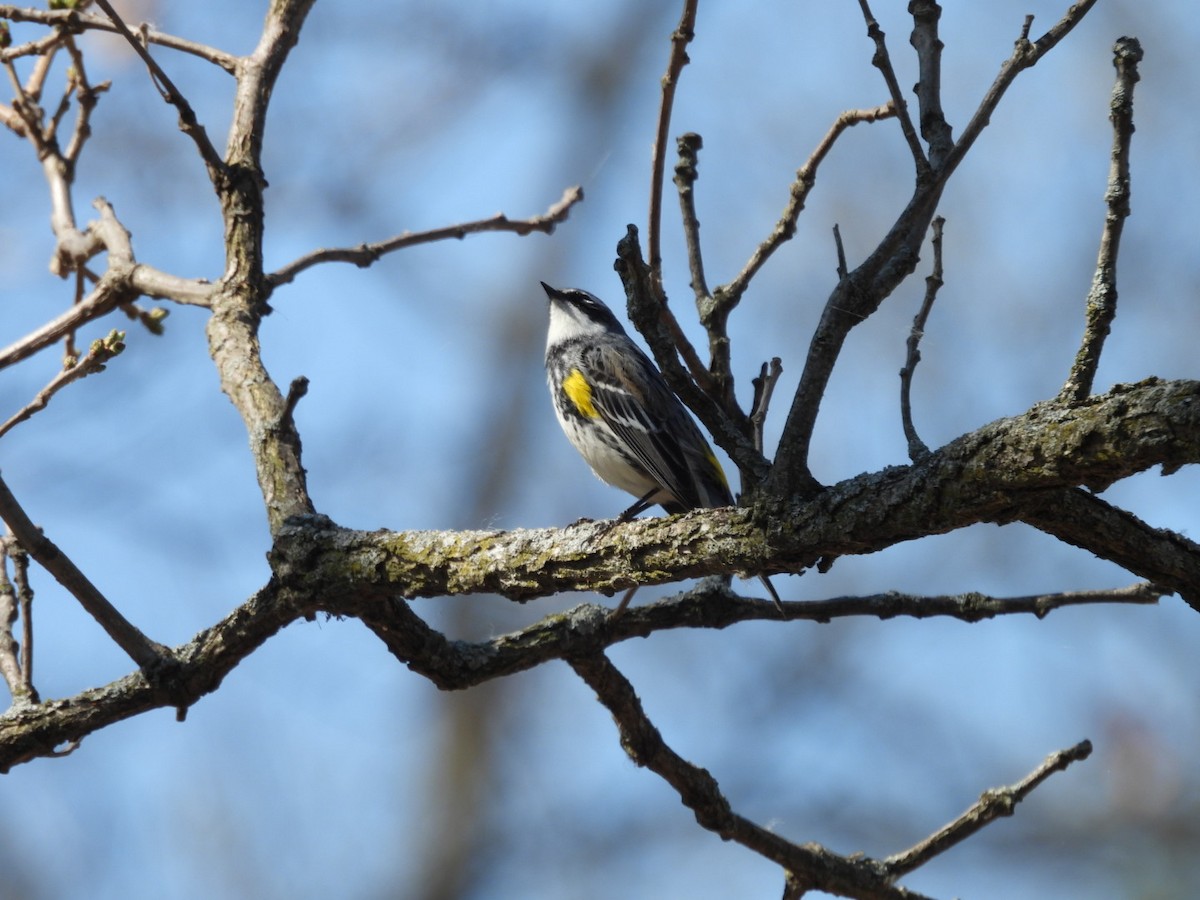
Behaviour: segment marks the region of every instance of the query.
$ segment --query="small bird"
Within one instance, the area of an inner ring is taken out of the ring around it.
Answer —
[[[671,514],[698,508],[733,506],[733,497],[720,463],[694,421],[653,363],[633,342],[610,309],[594,295],[579,289],[559,290],[541,282],[549,301],[549,323],[545,360],[548,382],[558,421],[569,440],[600,479],[639,498],[619,516],[623,522],[658,504]],[[779,596],[764,574],[760,577],[780,613],[785,612]],[[632,598],[637,586],[626,592],[613,615],[621,614]]]

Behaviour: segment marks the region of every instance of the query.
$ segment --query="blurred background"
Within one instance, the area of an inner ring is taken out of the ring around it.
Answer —
[[[627,222],[645,225],[653,127],[678,1],[317,3],[275,91],[266,139],[268,269],[317,247],[349,245],[490,215],[536,216],[577,183],[588,197],[553,236],[486,235],[398,252],[366,270],[335,264],[307,271],[275,295],[261,335],[268,367],[282,386],[302,374],[312,383],[297,412],[315,503],[345,527],[409,529],[544,527],[617,514],[629,498],[595,480],[557,430],[543,381],[545,301],[537,282],[584,287],[623,307],[611,260]],[[460,694],[441,693],[401,665],[355,620],[293,624],[242,664],[179,725],[165,709],[90,735],[70,758],[35,760],[0,778],[0,897],[384,897],[441,898],[776,897],[783,884],[778,868],[700,829],[669,788],[625,758],[609,716],[561,663]],[[971,625],[950,621],[748,623],[722,632],[671,632],[612,648],[670,745],[715,775],[737,811],[794,839],[882,857],[906,848],[964,810],[984,789],[1019,780],[1048,753],[1090,737],[1095,755],[1052,779],[1016,812],[904,881],[933,896],[1181,899],[1200,895],[1198,615],[1171,597],[1156,607],[1093,607]],[[945,283],[927,327],[913,398],[917,429],[931,447],[1056,394],[1077,347],[1105,209],[1113,39],[1134,34],[1147,51],[1136,96],[1132,209],[1121,254],[1119,311],[1096,384],[1197,376],[1198,279],[1200,19],[1184,0],[1102,3],[1060,47],[1018,79],[945,194]],[[81,345],[115,327],[128,329],[128,350],[103,374],[74,385],[0,442],[0,467],[28,511],[134,623],[160,642],[181,643],[234,608],[267,579],[268,532],[241,422],[221,392],[205,346],[203,310],[173,307],[161,338],[113,316],[82,333]],[[703,2],[671,129],[704,136],[697,193],[710,285],[730,281],[782,212],[795,171],[841,111],[887,100],[857,4]],[[824,164],[796,235],[760,274],[730,325],[743,403],[760,362],[778,355],[785,365],[766,439],[777,440],[815,321],[836,279],[832,225],[839,225],[852,267],[874,247],[911,193],[911,161],[895,121],[852,128]],[[83,222],[102,193],[132,232],[139,260],[184,276],[218,279],[223,267],[220,215],[197,155],[128,49],[114,38],[83,37],[93,83],[111,77],[78,172],[76,211]],[[1020,525],[976,527],[774,582],[787,600],[900,590],[1021,594],[1128,585],[1132,575]],[[825,483],[906,461],[897,379],[930,254],[912,278],[850,338],[820,412],[812,468]],[[46,270],[52,248],[45,185],[29,144],[0,135],[0,343],[10,343],[66,308],[72,293]],[[948,2],[942,20],[945,107],[957,137],[1032,13],[1039,36],[1065,11],[1066,2]],[[45,699],[69,696],[129,673],[130,663],[71,599],[35,568],[36,684]],[[127,17],[241,55],[257,43],[265,2],[143,2],[124,5]],[[416,601],[417,611],[453,636],[478,640],[597,597],[564,595],[519,606],[494,596]],[[1166,479],[1150,471],[1104,495],[1157,525],[1197,536],[1197,475],[1192,467]],[[154,49],[220,148],[229,123],[233,79],[195,57]],[[696,340],[675,194],[668,182],[664,236],[666,288]],[[1,418],[24,405],[59,369],[54,349],[0,374]],[[876,0],[902,86],[917,81],[904,2]]]

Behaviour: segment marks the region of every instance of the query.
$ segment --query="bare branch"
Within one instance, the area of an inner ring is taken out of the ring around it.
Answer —
[[[799,216],[803,210],[808,196],[816,182],[817,170],[840,136],[848,129],[861,122],[871,123],[896,116],[896,107],[890,102],[874,108],[848,110],[841,113],[806,161],[798,170],[791,186],[789,201],[770,235],[757,248],[741,272],[728,284],[717,289],[716,295],[720,304],[731,307],[738,303],[753,278],[779,246],[794,237]]]
[[[763,452],[763,434],[766,418],[775,387],[783,372],[780,357],[773,357],[769,364],[763,363],[759,375],[752,380],[754,394],[749,418],[753,426],[753,438],[755,447],[759,452]]]
[[[834,239],[837,262],[836,272],[840,281],[848,276],[848,268],[844,245],[840,232],[840,226],[835,222],[832,228],[833,239]]]
[[[1112,505],[1082,489],[1054,492],[1024,505],[1018,519],[1064,542],[1084,549],[1151,580],[1162,589],[1175,592],[1194,609],[1200,612],[1200,575],[1196,562],[1200,555],[1200,544],[1178,533],[1153,527],[1133,514]]]
[[[19,617],[21,602],[18,598],[18,591],[8,573],[8,563],[11,555],[20,551],[19,545],[9,538],[0,538],[0,674],[7,685],[14,704],[37,703],[38,699],[31,686],[29,673],[22,665],[22,647],[14,637],[13,629]]]
[[[662,217],[663,193],[667,147],[674,98],[679,78],[683,68],[689,61],[686,48],[693,38],[698,4],[698,0],[684,0],[680,21],[671,37],[671,49],[666,72],[662,79],[662,93],[652,154],[652,174],[649,194],[650,200],[648,228],[648,255],[651,280],[658,294],[662,293],[661,223]]]
[[[913,157],[918,179],[922,180],[928,175],[930,165],[918,138],[888,53],[885,40],[885,35],[871,11],[867,0],[858,0],[867,26],[868,37],[874,42],[876,48],[871,63],[878,68],[882,74],[891,96],[891,102],[900,124],[903,135]]]
[[[931,273],[926,279],[926,292],[921,306],[914,319],[907,342],[907,354],[905,366],[900,370],[900,401],[902,421],[910,459],[916,461],[928,453],[928,448],[920,438],[913,423],[911,405],[911,386],[915,369],[921,358],[919,345],[924,333],[927,320],[938,292],[943,284],[942,238],[945,219],[937,215],[932,222],[932,244],[934,259]]]
[[[1082,20],[1096,0],[1081,0],[1070,7],[1060,20],[1035,43],[1028,42],[1028,22],[1014,49],[957,142],[946,155],[943,163],[926,178],[917,178],[912,198],[880,244],[861,265],[841,279],[828,299],[812,339],[769,480],[766,492],[778,497],[812,494],[821,487],[808,467],[809,450],[819,408],[834,367],[849,332],[876,311],[888,295],[915,269],[923,239],[936,210],[943,188],[989,120],[1005,92],[1020,72],[1034,65]]]
[[[1084,740],[1074,746],[1051,754],[1037,768],[1018,783],[1010,786],[986,791],[975,804],[956,819],[910,849],[885,859],[885,864],[895,877],[900,877],[920,867],[947,850],[977,833],[996,819],[1012,815],[1017,805],[1055,772],[1063,771],[1073,763],[1087,759],[1092,753],[1091,741]]]
[[[368,267],[387,254],[414,245],[450,239],[462,239],[469,234],[500,231],[525,235],[535,232],[552,234],[558,224],[566,221],[572,207],[583,200],[583,189],[577,185],[565,190],[561,198],[540,215],[525,219],[511,219],[502,213],[487,218],[420,232],[405,232],[383,241],[361,244],[356,247],[322,249],[310,252],[266,276],[267,283],[273,288],[291,282],[301,272],[316,265],[329,262],[348,262],[363,268]]]
[[[60,549],[33,524],[4,481],[0,477],[0,516],[8,526],[12,534],[25,550],[65,588],[72,594],[113,640],[142,669],[158,668],[171,661],[171,650],[147,638],[122,615]]]
[[[691,275],[691,283],[698,308],[710,298],[705,276],[699,234],[700,226],[695,204],[694,185],[698,177],[698,154],[703,145],[701,135],[689,132],[677,137],[678,160],[676,164],[674,182],[678,190],[684,232]]]
[[[719,578],[707,579],[678,594],[647,605],[635,607],[616,618],[605,608],[587,602],[563,614],[545,618],[519,631],[474,644],[458,644],[434,650],[437,635],[403,604],[362,610],[360,617],[402,662],[443,689],[461,689],[528,670],[549,661],[599,651],[634,638],[644,638],[658,632],[683,628],[722,629],[748,621],[778,621],[779,613],[771,601],[741,597]],[[787,620],[825,623],[842,618],[950,618],[972,623],[1004,616],[1032,615],[1040,619],[1057,609],[1096,604],[1149,605],[1157,604],[1163,592],[1144,582],[1122,588],[1001,598],[974,593],[936,596],[889,593],[785,603]]]
[[[1117,76],[1112,95],[1110,119],[1113,127],[1113,143],[1109,176],[1105,199],[1107,212],[1100,242],[1097,266],[1086,302],[1086,325],[1082,342],[1067,380],[1059,394],[1060,402],[1080,402],[1091,393],[1103,346],[1116,313],[1117,299],[1117,259],[1124,222],[1130,213],[1130,145],[1134,130],[1133,115],[1134,87],[1140,77],[1137,67],[1144,55],[1140,44],[1135,38],[1121,37],[1114,46],[1114,64]]]
[[[929,148],[929,159],[932,170],[940,167],[953,146],[952,133],[941,104],[941,59],[942,43],[937,30],[942,8],[933,0],[915,0],[908,5],[914,20],[914,28],[910,36],[910,42],[917,54],[920,74],[916,89],[920,111],[921,134]]]
[[[72,90],[76,97],[79,109],[72,135],[63,156],[69,165],[73,167],[77,161],[84,145],[91,134],[90,117],[98,101],[99,95],[109,89],[110,83],[106,81],[93,87],[87,78],[84,60],[73,38],[68,35],[64,41],[65,46],[72,58],[72,69],[69,75],[68,89],[64,96],[64,108]]]
[[[685,760],[672,750],[646,715],[632,685],[603,653],[568,659],[576,674],[596,692],[598,701],[611,712],[620,734],[621,746],[636,765],[650,769],[674,788],[701,826],[725,839],[734,841],[784,867],[789,878],[806,886],[848,896],[868,898],[914,898],[921,896],[892,885],[880,862],[864,856],[842,857],[812,843],[799,846],[735,813],[710,772]]]
[[[20,22],[29,22],[58,27],[69,33],[85,30],[119,33],[119,27],[106,17],[82,13],[76,10],[47,10],[4,4],[0,4],[0,18]],[[149,43],[193,55],[211,62],[231,74],[236,72],[238,57],[215,48],[158,31],[151,26],[143,24],[138,27],[138,38]],[[0,52],[0,58],[39,54],[44,51],[31,45],[48,40],[44,39]]]
[[[15,427],[46,407],[53,396],[64,387],[89,375],[103,371],[107,362],[124,350],[124,334],[115,330],[104,338],[93,342],[87,354],[54,377],[48,384],[37,393],[32,401],[0,425],[0,437]]]
[[[180,129],[193,141],[206,165],[210,179],[215,184],[225,176],[225,165],[220,155],[212,144],[203,125],[199,123],[191,106],[164,71],[150,54],[145,45],[136,38],[114,9],[108,0],[93,0],[105,12],[117,30],[126,40],[146,65],[151,75],[151,79],[164,101],[174,106],[178,110]]]

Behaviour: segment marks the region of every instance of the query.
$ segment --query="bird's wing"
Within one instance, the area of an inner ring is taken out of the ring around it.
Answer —
[[[710,504],[700,495],[693,466],[710,464],[709,459],[688,459],[699,454],[713,459],[707,444],[679,400],[650,361],[639,351],[634,354],[603,347],[598,349],[600,357],[592,368],[594,375],[591,400],[600,417],[653,479],[676,498],[683,509]],[[726,504],[732,500],[720,498]]]

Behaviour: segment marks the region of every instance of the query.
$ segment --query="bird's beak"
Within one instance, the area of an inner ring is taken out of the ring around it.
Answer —
[[[549,300],[553,300],[557,298],[561,297],[561,292],[555,289],[544,282],[540,282]]]

